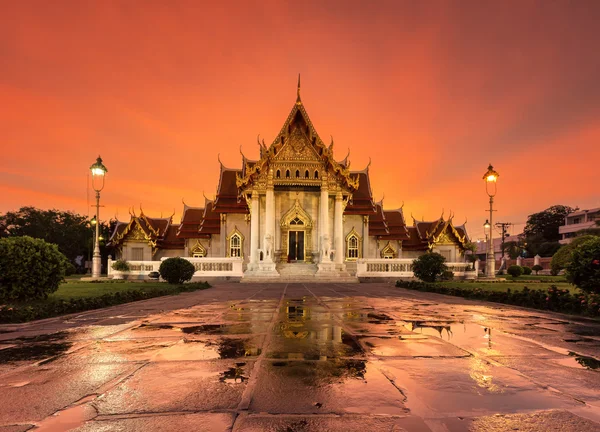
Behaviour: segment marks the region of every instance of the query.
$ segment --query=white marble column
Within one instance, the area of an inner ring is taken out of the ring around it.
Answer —
[[[337,192],[335,199],[334,215],[335,247],[335,264],[342,266],[344,261],[344,250],[343,227],[343,197],[341,192]]]
[[[363,253],[362,258],[370,258],[369,249],[369,216],[367,215],[363,217]]]
[[[259,243],[259,196],[257,191],[253,191],[251,197],[251,224],[250,247],[250,262],[252,268],[258,263],[259,259],[258,253]]]
[[[266,192],[266,204],[265,239],[263,243],[263,248],[265,251],[265,255],[264,260],[268,262],[273,262],[273,253],[275,241],[275,208],[274,189],[272,185],[268,185]]]
[[[327,252],[331,249],[331,240],[329,237],[329,231],[328,216],[329,212],[328,207],[328,188],[327,179],[325,178],[322,183],[321,188],[320,206],[321,212],[320,218],[319,225],[321,225],[321,262],[330,262],[330,258]],[[325,246],[324,241],[328,241],[329,245]]]

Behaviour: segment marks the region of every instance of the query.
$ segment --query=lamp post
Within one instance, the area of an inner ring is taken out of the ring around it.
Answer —
[[[99,155],[96,162],[90,166],[92,177],[92,186],[96,193],[96,214],[95,218],[96,222],[95,227],[96,228],[95,235],[95,244],[92,265],[92,278],[99,278],[101,273],[101,259],[99,241],[99,207],[100,193],[104,187],[105,179],[105,175],[107,171],[106,167],[103,165],[101,157]]]
[[[495,278],[495,259],[493,247],[493,234],[492,230],[493,224],[493,199],[497,192],[496,182],[499,175],[493,168],[494,167],[490,164],[486,173],[484,174],[483,179],[486,183],[486,191],[489,197],[489,218],[484,226],[489,226],[488,249],[486,260],[486,278]]]
[[[91,247],[93,247],[94,241],[94,234],[95,230],[94,228],[97,222],[95,214],[94,216],[90,221],[89,223],[91,230],[90,244],[88,246],[88,263],[91,263]],[[92,271],[91,267],[87,267],[89,268],[90,275]]]

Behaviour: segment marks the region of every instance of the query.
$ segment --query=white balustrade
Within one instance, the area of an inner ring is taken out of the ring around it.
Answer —
[[[238,257],[230,258],[193,258],[183,257],[194,265],[195,270],[194,277],[206,277],[229,276],[239,277],[243,276],[242,259]],[[126,273],[129,279],[143,279],[151,272],[158,272],[161,263],[169,257],[165,257],[158,261],[127,261],[131,269]],[[115,260],[108,259],[108,276],[114,278],[116,272],[111,268]]]
[[[359,259],[357,262],[357,277],[415,277],[412,269],[413,259],[401,259]],[[476,277],[476,272],[471,270],[472,266],[470,263],[458,262],[447,262],[446,265],[450,271],[452,271],[455,277],[472,279]]]

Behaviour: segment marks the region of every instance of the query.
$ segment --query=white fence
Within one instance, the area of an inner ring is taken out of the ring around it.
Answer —
[[[401,259],[359,259],[357,262],[357,277],[407,277],[405,278],[415,277],[412,269],[413,259]],[[453,273],[456,278],[461,278],[472,279],[476,278],[476,272],[472,269],[472,265],[468,263],[462,263],[452,262],[446,264]]]
[[[239,277],[243,276],[242,262],[242,258],[194,258],[182,257],[194,264],[195,270],[194,277],[217,277],[226,276]],[[130,271],[126,273],[129,280],[134,279],[145,279],[150,272],[158,272],[161,262],[168,258],[163,258],[159,261],[127,261],[130,267]],[[113,260],[109,258],[108,263],[108,277],[114,277],[115,270],[112,269]]]

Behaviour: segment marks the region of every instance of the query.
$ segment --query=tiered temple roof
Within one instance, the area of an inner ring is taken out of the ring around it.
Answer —
[[[439,219],[432,221],[418,221],[413,218],[413,226],[407,228],[409,238],[403,244],[403,250],[418,250],[416,251],[431,249],[434,245],[442,242],[446,239],[456,242],[464,250],[469,240],[466,230],[465,224],[458,226],[453,225],[453,215],[446,220],[442,214]]]
[[[176,237],[180,226],[172,223],[172,216],[167,218],[151,218],[147,216],[141,211],[139,217],[132,212],[129,223],[118,221],[109,241],[109,246],[119,248],[126,239],[130,237],[139,240],[147,241],[152,248],[153,252],[159,249],[182,249],[184,246],[184,239]]]

